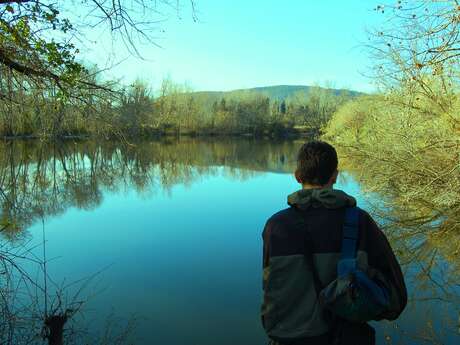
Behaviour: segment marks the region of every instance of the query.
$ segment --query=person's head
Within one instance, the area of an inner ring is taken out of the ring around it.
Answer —
[[[331,187],[336,181],[338,173],[337,169],[338,163],[337,153],[334,147],[327,143],[322,141],[311,141],[302,145],[302,146],[299,150],[297,158],[297,167],[295,173],[296,180],[304,187],[317,187]]]

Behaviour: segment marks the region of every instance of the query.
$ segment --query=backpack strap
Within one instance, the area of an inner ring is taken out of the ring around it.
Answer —
[[[337,266],[337,272],[339,277],[346,275],[356,269],[357,245],[359,233],[359,209],[356,207],[347,207],[345,213],[345,218],[343,227],[342,238],[341,254],[340,259]]]

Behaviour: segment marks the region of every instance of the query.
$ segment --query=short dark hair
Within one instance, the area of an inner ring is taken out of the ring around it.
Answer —
[[[323,141],[311,141],[302,145],[302,146],[299,150],[297,158],[297,175],[301,182],[316,185],[325,185],[329,180],[337,168],[338,164],[337,152],[333,146]]]

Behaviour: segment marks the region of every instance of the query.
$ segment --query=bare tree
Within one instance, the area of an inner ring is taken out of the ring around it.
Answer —
[[[460,3],[456,0],[435,1],[431,0],[404,1],[400,0],[390,5],[380,4],[374,9],[385,17],[385,22],[383,26],[370,33],[372,57],[376,62],[374,69],[376,80],[385,90],[393,90],[403,86],[412,91],[414,101],[420,96],[426,97],[444,111],[450,106],[451,97],[459,80],[460,44]],[[408,102],[408,106],[413,106],[412,102]]]

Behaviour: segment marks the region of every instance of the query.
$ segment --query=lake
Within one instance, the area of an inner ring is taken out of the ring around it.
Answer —
[[[262,229],[268,217],[286,206],[286,196],[299,188],[292,175],[296,152],[303,141],[281,141],[246,139],[199,139],[187,138],[135,143],[81,141],[47,144],[32,141],[3,143],[0,147],[1,224],[3,228],[2,249],[20,248],[37,261],[46,261],[46,265],[18,258],[39,288],[27,281],[16,286],[27,291],[16,298],[15,310],[34,325],[27,329],[40,331],[40,324],[24,316],[31,311],[80,309],[67,324],[72,328],[66,335],[77,343],[97,343],[86,339],[104,339],[106,344],[212,345],[267,344],[259,318],[262,283]],[[403,266],[408,284],[410,303],[398,322],[376,323],[378,344],[460,344],[459,322],[460,308],[460,266],[456,256],[420,236],[403,236],[393,233],[389,236]],[[367,193],[352,175],[342,172],[337,187],[357,197],[359,206],[370,211],[379,203],[379,196]],[[30,343],[41,343],[38,336],[32,336]],[[22,307],[28,299],[32,299],[27,308]],[[48,278],[44,281],[43,267]]]

